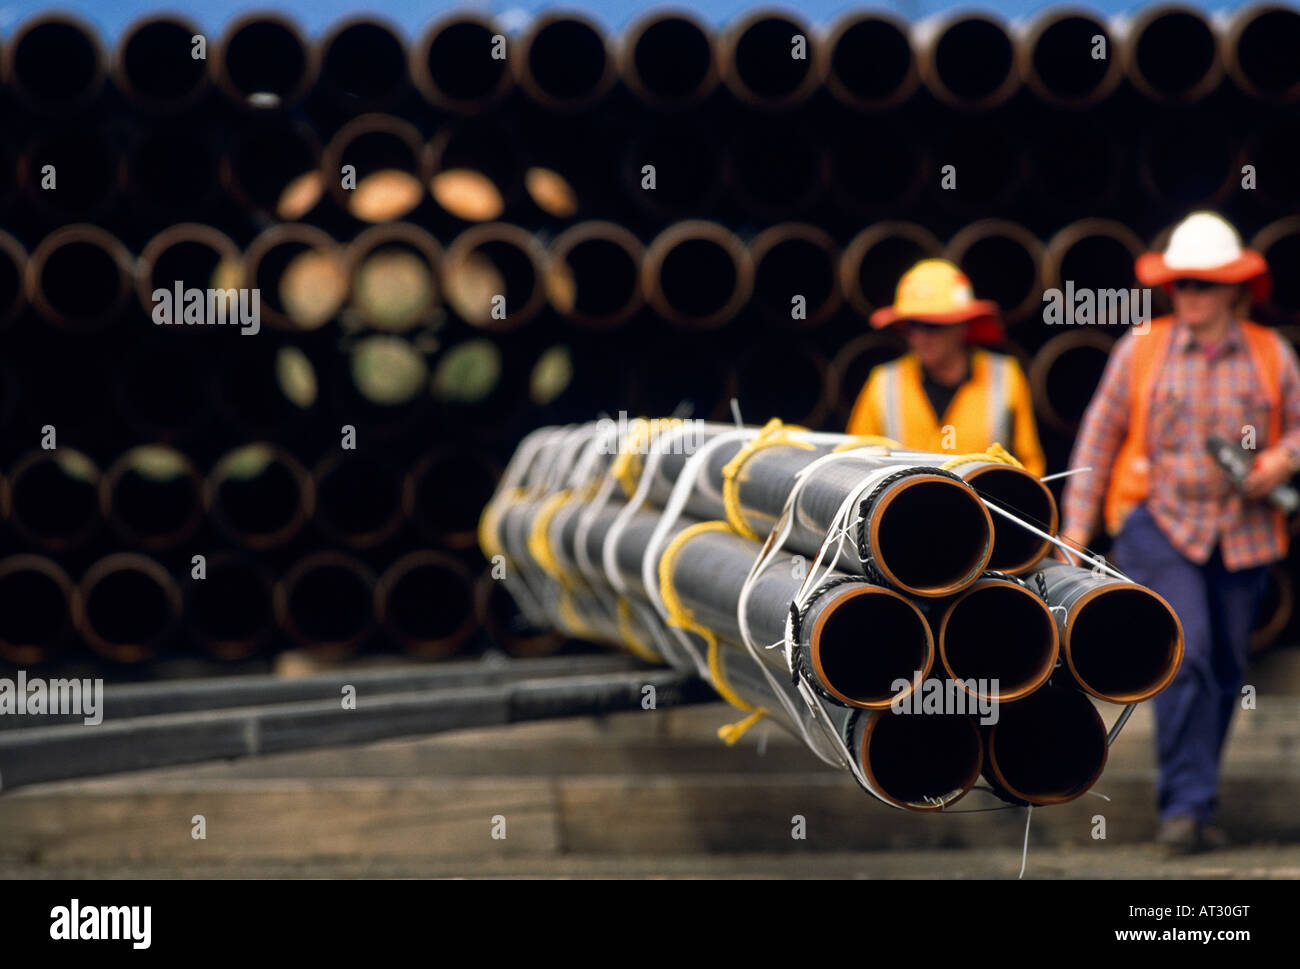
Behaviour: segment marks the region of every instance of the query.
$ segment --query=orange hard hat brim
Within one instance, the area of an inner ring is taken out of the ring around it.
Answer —
[[[989,300],[975,300],[963,307],[946,313],[924,314],[899,314],[893,306],[878,309],[869,317],[872,328],[882,329],[902,321],[907,320],[938,324],[968,323],[967,340],[972,343],[993,344],[1001,342],[1004,336],[1004,330],[999,318],[999,308],[996,302]]]
[[[1177,279],[1189,278],[1224,284],[1244,283],[1249,285],[1253,299],[1257,302],[1266,301],[1271,291],[1271,278],[1267,262],[1261,254],[1252,250],[1244,250],[1238,258],[1226,264],[1208,269],[1189,270],[1169,267],[1161,253],[1147,253],[1139,257],[1136,263],[1136,274],[1138,281],[1145,285],[1168,285]]]

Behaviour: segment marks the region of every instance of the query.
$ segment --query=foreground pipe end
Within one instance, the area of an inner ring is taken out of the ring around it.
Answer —
[[[1062,804],[1082,796],[1097,782],[1105,766],[1108,752],[1106,727],[1093,704],[1085,694],[1068,686],[1048,685],[1021,701],[999,709],[999,719],[987,732],[986,777],[1006,796],[1036,806]]]
[[[1122,704],[1139,702],[1155,696],[1170,684],[1180,668],[1184,652],[1184,632],[1177,614],[1164,598],[1150,589],[1133,583],[1113,583],[1088,591],[1073,605],[1065,623],[1064,650],[1068,668],[1080,686],[1090,694],[1105,701]]]
[[[963,476],[982,498],[1028,522],[1050,535],[1056,534],[1059,524],[1058,504],[1050,489],[1040,480],[1025,469],[1006,465],[989,464],[977,467]],[[1047,555],[1052,546],[1050,540],[1035,535],[1019,525],[1000,516],[991,517],[993,528],[993,544],[988,567],[993,570],[1018,575],[1032,568]]]
[[[965,716],[914,714],[895,714],[889,711],[876,711],[861,718],[855,730],[861,737],[856,749],[868,781],[882,799],[897,807],[916,812],[940,811],[957,802],[971,790],[978,779],[983,765],[983,756],[978,729],[973,719]]]
[[[858,709],[886,710],[896,698],[906,697],[928,676],[936,658],[934,636],[919,607],[895,591],[864,584],[847,588],[838,595],[829,596],[811,626],[809,657],[817,682],[839,702]],[[900,693],[894,685],[901,679],[909,684]]]
[[[944,669],[963,691],[977,699],[1006,703],[1031,695],[1046,683],[1056,667],[1060,645],[1059,630],[1049,607],[1039,596],[1018,583],[996,578],[982,579],[947,607],[939,625],[939,653]],[[998,690],[985,690],[982,685],[997,680]]]
[[[864,501],[859,512],[867,522],[866,544],[876,567],[890,584],[909,594],[929,598],[955,594],[973,584],[988,566],[993,546],[993,525],[991,516],[972,487],[948,474],[917,472],[895,482],[872,502]]]

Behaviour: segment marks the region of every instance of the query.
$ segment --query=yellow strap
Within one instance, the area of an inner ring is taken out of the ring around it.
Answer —
[[[755,438],[743,445],[733,458],[724,467],[722,472],[723,478],[722,494],[728,523],[733,530],[751,540],[759,540],[758,534],[749,524],[744,517],[739,497],[739,471],[746,461],[761,449],[774,446],[790,446],[805,450],[815,450],[812,444],[794,440],[789,436],[791,432],[807,432],[806,428],[785,425],[778,419],[774,418],[763,427]]]
[[[876,446],[891,449],[901,449],[902,445],[893,439],[879,435],[858,435],[851,440],[835,447],[832,453],[839,453],[864,447]]]
[[[602,634],[587,622],[577,609],[571,591],[565,589],[560,592],[557,603],[557,613],[561,621],[568,629],[571,635],[577,638],[595,642],[602,642],[606,640]]]
[[[500,540],[499,529],[500,515],[509,505],[514,503],[526,492],[525,488],[516,486],[486,504],[480,518],[478,528],[478,536],[480,548],[490,563],[498,555],[506,555]]]
[[[660,594],[668,614],[668,625],[696,634],[706,642],[708,648],[707,661],[713,687],[729,704],[750,714],[746,719],[719,730],[719,737],[731,746],[768,711],[748,703],[731,688],[722,670],[717,635],[698,622],[682,602],[673,585],[673,574],[677,559],[687,543],[698,535],[714,532],[731,533],[731,528],[725,521],[696,523],[683,530],[666,547],[660,559],[658,573]]]
[[[985,452],[960,455],[951,459],[940,466],[944,470],[950,470],[965,463],[988,462],[1000,463],[1022,468],[1022,464],[999,443],[995,442]]]
[[[620,451],[611,464],[610,473],[620,484],[628,498],[633,494],[640,475],[641,465],[639,450],[645,438],[649,438],[649,422],[643,418],[635,418],[630,424],[627,436],[623,442]]]
[[[636,418],[631,422],[628,434],[619,453],[611,464],[610,473],[620,484],[626,496],[630,498],[635,492],[643,467],[642,449],[646,448],[664,431],[679,426],[684,422],[682,418],[658,418],[650,420],[643,418]]]
[[[617,601],[616,610],[617,625],[621,636],[629,651],[642,660],[653,663],[662,663],[662,659],[657,652],[641,639],[636,630],[634,618],[631,611],[631,602],[625,597],[620,596]]]
[[[543,502],[534,519],[527,540],[527,546],[529,553],[545,573],[567,587],[571,581],[556,559],[549,536],[549,527],[554,516],[561,506],[569,500],[572,495],[571,489],[564,489],[550,496]]]

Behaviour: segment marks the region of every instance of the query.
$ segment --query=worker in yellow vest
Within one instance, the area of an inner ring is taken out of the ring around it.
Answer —
[[[975,453],[999,442],[1033,474],[1042,476],[1046,467],[1034,420],[1029,389],[1023,371],[1014,357],[990,351],[980,345],[1000,343],[1003,333],[995,302],[975,299],[969,279],[951,262],[929,258],[912,267],[899,281],[894,305],[873,312],[870,324],[876,328],[895,326],[905,334],[910,353],[873,369],[853,408],[847,432],[854,435],[879,435],[893,439],[908,448],[932,452]]]
[[[1188,853],[1226,845],[1228,836],[1216,823],[1220,757],[1244,679],[1253,620],[1267,588],[1269,564],[1285,557],[1288,541],[1282,513],[1269,498],[1300,468],[1300,367],[1293,349],[1275,332],[1240,317],[1247,293],[1258,302],[1267,296],[1270,281],[1266,262],[1259,253],[1243,248],[1235,228],[1213,212],[1192,213],[1175,227],[1164,253],[1144,254],[1135,266],[1140,283],[1168,288],[1174,313],[1119,339],[1083,420],[1070,465],[1088,471],[1069,477],[1064,494],[1062,537],[1072,545],[1087,545],[1101,518],[1114,540],[1109,554],[1126,575],[1162,595],[1179,615],[1184,634],[1183,662],[1171,684],[1155,698],[1159,825],[1156,841],[1173,853]],[[1239,485],[1216,462],[1206,445],[1213,437],[1243,450],[1238,461],[1250,470]]]

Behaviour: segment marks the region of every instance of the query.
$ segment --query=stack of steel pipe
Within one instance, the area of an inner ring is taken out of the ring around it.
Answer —
[[[748,717],[719,734],[732,743],[747,725],[769,715],[887,804],[914,811],[943,811],[977,786],[1012,804],[1050,805],[1075,799],[1097,782],[1112,741],[1135,703],[1153,697],[1171,681],[1182,659],[1180,621],[1162,598],[1081,552],[1087,566],[1049,560],[1058,521],[1052,493],[997,445],[978,455],[949,455],[907,451],[884,439],[860,439],[771,423],[762,429],[675,419],[604,421],[536,430],[521,442],[480,522],[481,550],[499,566],[502,583],[534,624],[699,673]],[[1109,733],[1095,701],[1124,708]]]

